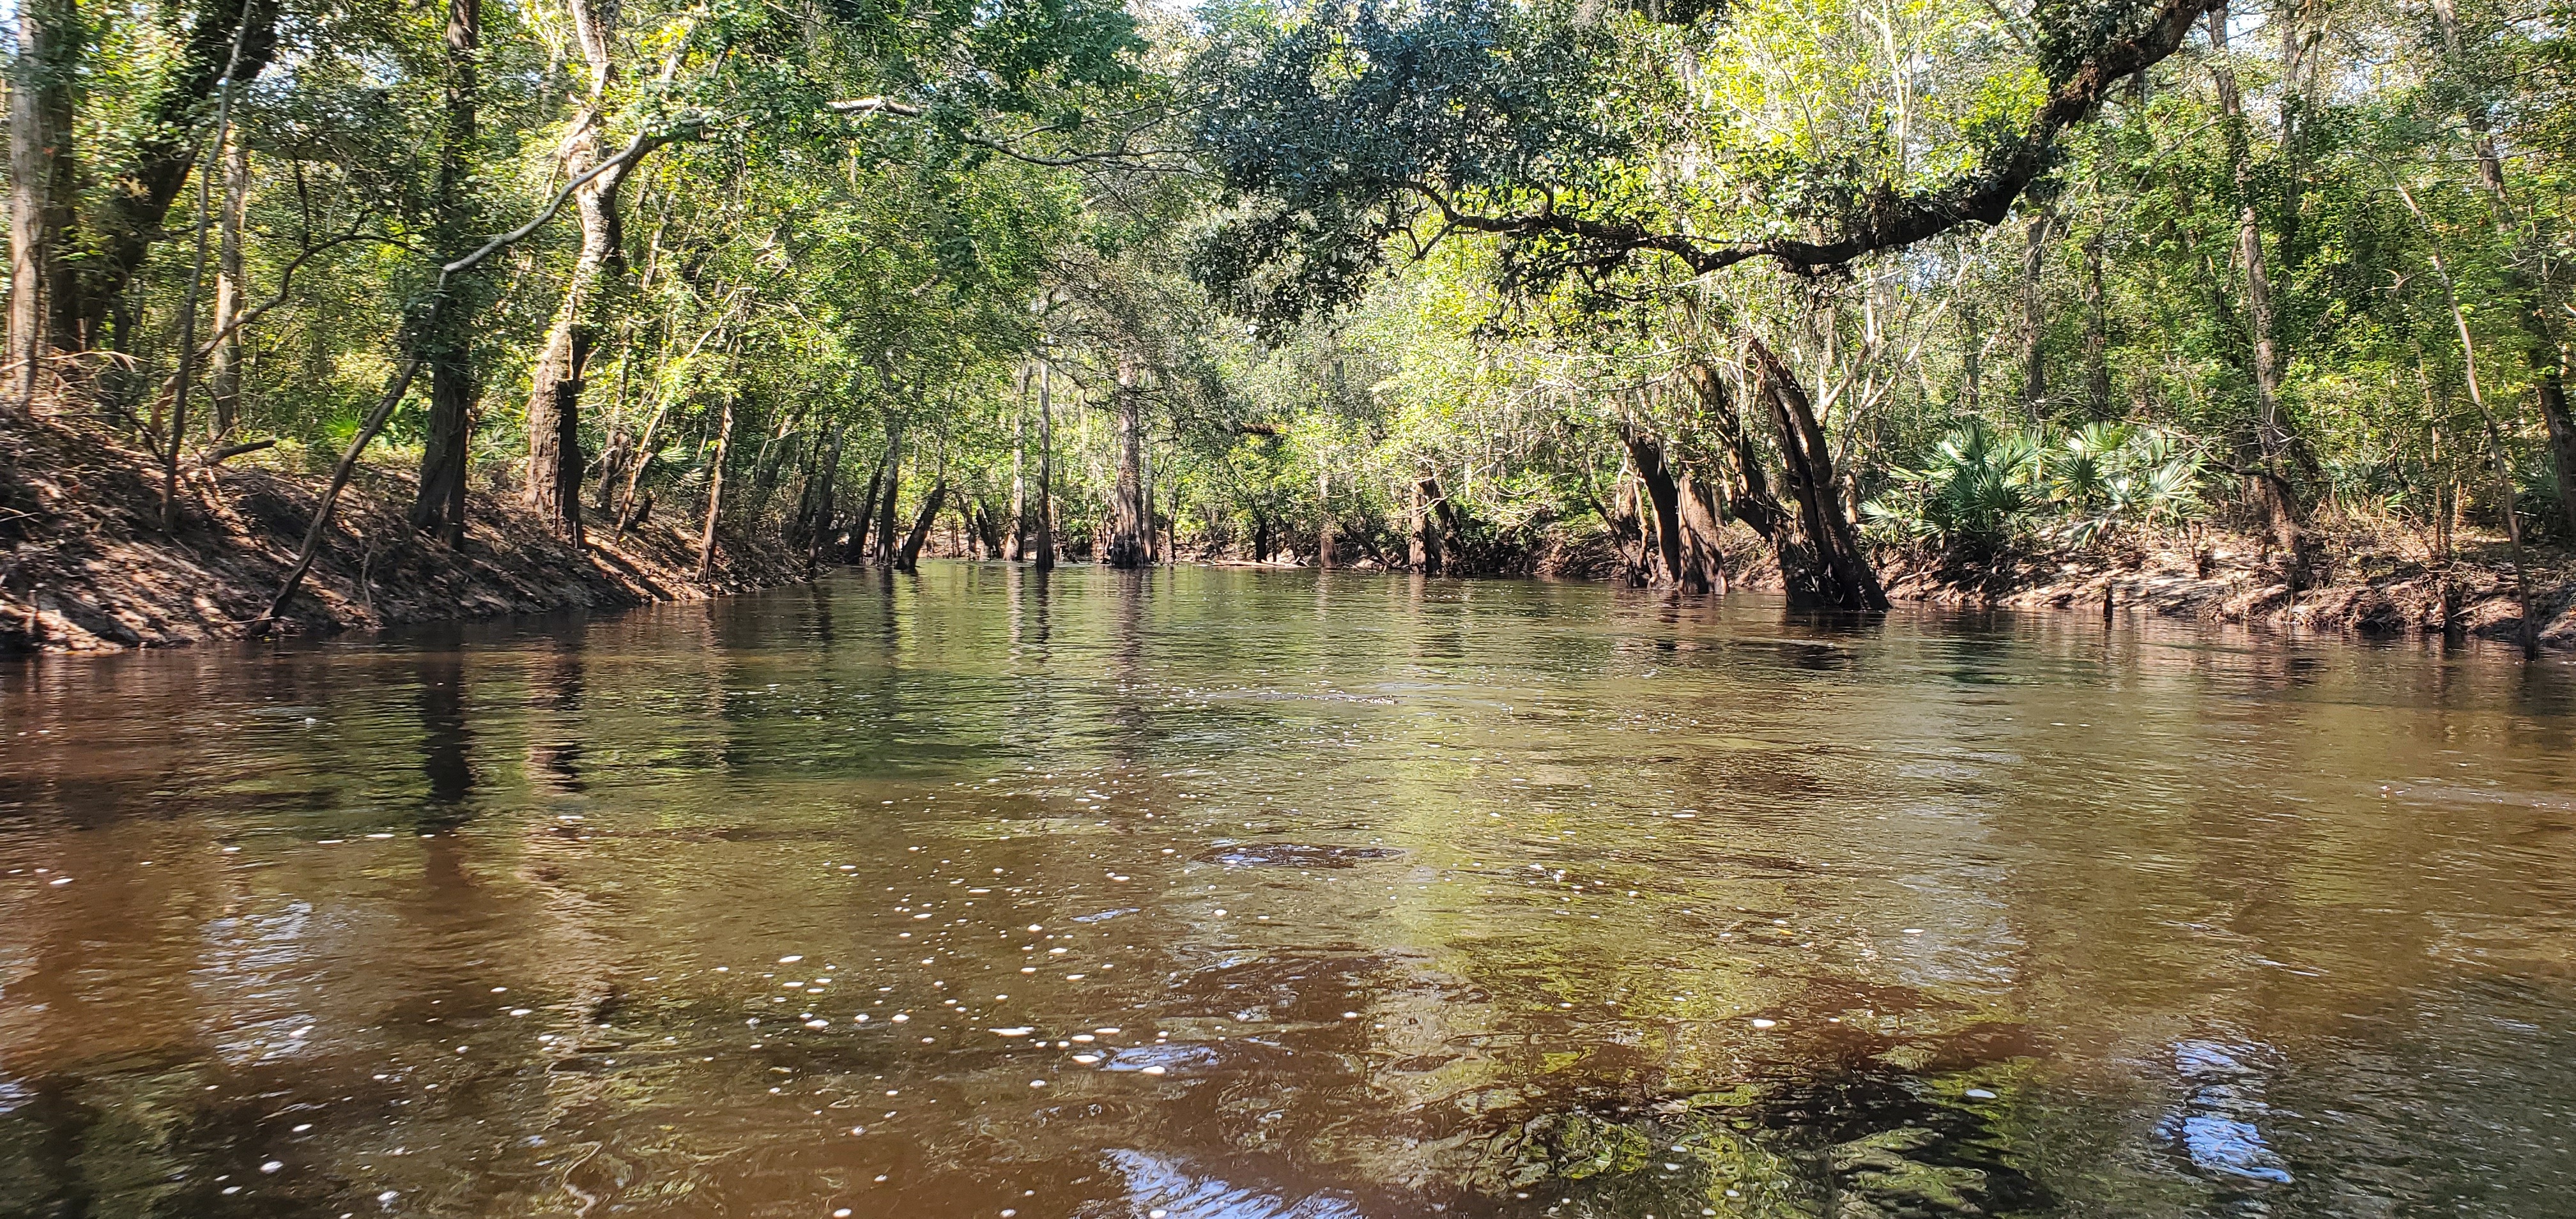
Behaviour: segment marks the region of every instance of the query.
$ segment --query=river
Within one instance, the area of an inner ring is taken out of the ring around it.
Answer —
[[[2289,640],[2177,625],[1907,612],[1878,624],[1801,618],[1758,596],[1682,602],[1591,585],[1181,568],[1138,575],[941,564],[611,617],[520,620],[373,638],[0,665],[0,1216],[849,1216],[1311,1219],[1413,1216],[2566,1215],[2576,1166],[2576,672],[2498,649]]]

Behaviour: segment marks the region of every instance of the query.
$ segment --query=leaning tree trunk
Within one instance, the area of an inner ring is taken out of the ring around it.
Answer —
[[[872,520],[876,512],[877,499],[885,479],[885,468],[881,464],[872,473],[868,488],[850,528],[842,561],[849,565],[857,565],[866,561],[866,547]]]
[[[1783,457],[1783,481],[1798,504],[1801,530],[1818,559],[1817,582],[1822,601],[1843,609],[1885,610],[1888,600],[1842,506],[1828,442],[1794,373],[1757,337],[1747,335],[1747,344],[1764,397],[1771,407]]]
[[[1725,495],[1715,502],[1722,509],[1720,520],[1727,514],[1746,523],[1761,538],[1777,547],[1787,540],[1788,514],[1770,490],[1758,443],[1744,423],[1723,378],[1706,364],[1692,363],[1684,370],[1724,446],[1723,457],[1732,468],[1732,480]]]
[[[948,489],[944,478],[936,481],[917,514],[909,532],[895,555],[894,569],[908,573],[917,572],[919,554],[935,521]]]
[[[1631,421],[1621,425],[1621,438],[1644,489],[1655,520],[1646,529],[1646,538],[1659,565],[1648,573],[1650,583],[1671,586],[1683,583],[1683,532],[1680,528],[1680,489],[1674,470],[1667,464],[1660,440]]]
[[[213,102],[228,65],[236,94],[254,80],[275,56],[279,0],[210,0],[178,34],[167,69],[151,80],[138,98],[139,120],[125,128],[137,133],[119,159],[125,168],[95,195],[94,244],[73,266],[69,243],[57,241],[49,251],[58,267],[50,282],[53,344],[59,350],[86,352],[108,341],[111,322],[133,317],[127,290],[155,244],[168,233],[167,216],[185,186],[214,115]],[[68,208],[76,196],[59,188],[51,202]],[[71,169],[68,157],[57,155],[57,174]],[[63,0],[58,10],[69,17],[75,5]],[[72,185],[57,177],[58,188]]]
[[[1005,555],[1005,540],[1001,516],[988,505],[978,500],[976,507],[976,520],[988,559],[1002,559]]]
[[[1143,567],[1151,561],[1147,532],[1150,527],[1150,508],[1145,499],[1143,439],[1143,394],[1140,364],[1131,354],[1120,354],[1112,400],[1118,447],[1115,479],[1110,499],[1107,542],[1100,560],[1110,567],[1125,569]]]

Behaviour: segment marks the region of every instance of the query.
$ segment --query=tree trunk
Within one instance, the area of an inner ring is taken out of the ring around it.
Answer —
[[[126,290],[164,231],[168,214],[191,174],[214,108],[210,104],[229,63],[236,93],[255,79],[275,55],[279,0],[208,0],[181,34],[169,69],[152,81],[140,102],[135,140],[120,159],[128,167],[97,194],[96,249],[84,255],[77,269],[64,264],[70,243],[57,240],[50,250],[59,267],[52,280],[52,341],[59,351],[93,350],[109,339],[110,324],[130,325],[133,307]],[[61,189],[71,185],[58,175],[54,205],[67,208],[75,197]],[[58,151],[56,172],[62,175],[71,165]],[[69,16],[74,5],[64,1],[59,10]]]
[[[189,427],[189,411],[199,358],[197,335],[208,253],[208,229],[214,209],[213,178],[220,172],[217,159],[225,156],[230,139],[231,118],[243,45],[255,16],[246,11],[226,46],[219,80],[208,164],[198,174],[193,223],[193,250],[179,324],[177,369],[170,398],[170,415],[162,436],[163,485],[161,499],[162,531],[174,532],[178,526],[177,492],[181,452]]]
[[[702,584],[711,578],[721,511],[729,444],[736,417],[736,395],[728,393],[723,400],[719,432],[715,448],[706,513],[697,559],[696,577]]]
[[[211,355],[207,380],[210,409],[209,439],[219,445],[237,426],[241,394],[242,350],[238,325],[246,293],[243,231],[250,185],[249,155],[246,142],[236,140],[227,146],[222,208],[219,214],[218,274],[212,323],[220,337]]]
[[[2488,194],[2498,235],[2514,255],[2504,260],[2505,285],[2515,296],[2517,320],[2528,338],[2527,357],[2533,376],[2533,399],[2545,423],[2561,509],[2572,537],[2576,537],[2576,419],[2571,419],[2567,402],[2568,353],[2553,318],[2545,286],[2528,268],[2549,265],[2514,205],[2506,183],[2489,112],[2462,62],[2455,0],[2434,0],[2432,7],[2444,42],[2446,61],[2468,97],[2464,110],[2482,188]]]
[[[791,524],[790,544],[806,554],[808,565],[817,563],[835,517],[836,478],[841,461],[847,425],[834,427],[827,445],[816,446],[814,458],[800,488],[797,512]]]
[[[871,523],[877,510],[877,501],[885,480],[885,464],[881,461],[873,472],[867,491],[851,526],[843,557],[843,563],[856,566],[865,562]]]
[[[770,498],[782,481],[784,468],[804,436],[797,430],[801,418],[791,414],[781,414],[774,424],[772,434],[764,440],[752,468],[753,484],[748,514],[755,518],[765,514]],[[803,445],[807,461],[812,457],[812,445]]]
[[[1116,387],[1112,395],[1118,461],[1109,505],[1108,536],[1100,561],[1113,568],[1138,568],[1151,562],[1147,533],[1151,525],[1144,481],[1142,368],[1133,355],[1121,352],[1116,371]]]
[[[606,317],[606,293],[625,273],[617,191],[640,159],[593,177],[573,198],[583,238],[575,270],[533,370],[527,418],[530,450],[525,501],[549,519],[575,545],[582,543],[579,485],[584,467],[579,440],[579,407],[585,369]],[[591,78],[565,152],[566,171],[575,178],[599,165],[607,94],[617,74],[611,51],[611,30],[593,0],[565,0]]]
[[[1889,602],[1843,509],[1829,447],[1808,398],[1791,371],[1758,337],[1747,335],[1747,344],[1781,441],[1785,483],[1798,503],[1801,530],[1820,561],[1817,574],[1822,600],[1845,609],[1885,610]]]
[[[1027,421],[1028,370],[1024,365],[1019,386],[1020,391],[1013,422],[1012,468],[1009,504],[1010,526],[1006,559],[1014,562],[1022,560],[1028,553],[1028,528],[1024,456]]]
[[[883,480],[882,495],[876,506],[877,516],[872,554],[874,563],[880,567],[893,568],[896,564],[898,543],[895,537],[897,501],[899,497],[902,453],[902,427],[898,423],[890,425],[887,454],[882,468]]]
[[[934,481],[933,488],[925,499],[897,553],[893,565],[896,570],[908,573],[917,572],[919,555],[948,491],[945,479]]]
[[[74,219],[72,82],[81,39],[73,0],[18,0],[17,54],[10,83],[11,271],[8,321],[9,362],[14,363],[10,394],[20,412],[31,409],[43,362],[47,307],[67,264],[59,255]]]
[[[1052,570],[1056,562],[1056,523],[1052,494],[1052,457],[1051,364],[1042,363],[1040,367],[1039,411],[1038,498],[1036,529],[1037,536],[1035,566],[1041,572]]]
[[[313,565],[336,512],[337,501],[349,481],[364,450],[383,429],[416,377],[420,362],[416,356],[407,356],[391,377],[386,388],[337,463],[331,480],[327,483],[301,545],[296,563],[290,568],[267,610],[250,625],[249,632],[255,636],[265,632],[300,586]]]
[[[1612,541],[1620,559],[1619,577],[1632,587],[1643,587],[1652,583],[1653,550],[1645,517],[1639,483],[1632,464],[1623,457],[1621,468],[1615,480],[1609,522]]]
[[[434,306],[437,318],[427,331],[424,358],[430,378],[430,409],[410,523],[415,530],[436,534],[451,547],[462,546],[473,408],[481,390],[472,359],[472,313],[458,298],[468,289],[454,283]],[[472,241],[473,224],[467,197],[476,139],[481,0],[449,0],[445,38],[445,112],[433,198],[435,240],[443,255]]]
[[[1330,473],[1326,471],[1318,474],[1317,500],[1318,530],[1317,564],[1318,570],[1330,570],[1334,565],[1334,522],[1330,502]]]
[[[2472,334],[2457,296],[2457,286],[2439,250],[2438,238],[2410,193],[2400,184],[2398,193],[2429,239],[2427,254],[2443,288],[2444,300],[2461,348],[2465,387],[2482,420],[2501,511],[2510,546],[2519,609],[2521,646],[2526,660],[2538,660],[2540,627],[2528,580],[2525,543],[2518,516],[2515,480],[2499,422],[2483,396]]]
[[[1004,557],[1005,551],[1004,532],[998,515],[979,499],[975,504],[974,521],[987,558],[1000,559]]]
[[[1680,583],[1687,592],[1722,593],[1726,588],[1726,580],[1722,567],[1722,536],[1717,503],[1696,473],[1685,468],[1679,476],[1678,504],[1683,541]]]
[[[1707,365],[1695,362],[1684,367],[1685,375],[1700,399],[1704,411],[1711,417],[1735,479],[1717,505],[1719,520],[1731,515],[1746,522],[1761,538],[1777,546],[1786,528],[1787,514],[1769,488],[1758,444],[1745,426],[1722,377]]]
[[[1429,577],[1442,574],[1445,558],[1441,523],[1436,505],[1442,493],[1435,475],[1425,474],[1414,483],[1412,494],[1410,559],[1414,569]]]
[[[1962,376],[1958,404],[1959,414],[1976,415],[1981,408],[1981,385],[1983,341],[1975,298],[1961,300],[1959,309],[1962,329]]]
[[[640,482],[656,459],[655,441],[670,404],[668,396],[657,403],[636,443],[626,464],[623,488],[618,498],[616,511],[617,529],[621,533],[631,527],[630,521]]]
[[[2033,423],[2045,422],[2047,395],[2045,345],[2046,312],[2044,279],[2047,251],[2058,217],[2053,205],[2040,208],[2027,223],[2020,292],[2023,310],[2022,357],[2024,372],[2021,403]]]
[[[2084,261],[2085,353],[2088,414],[2094,420],[2109,421],[2112,417],[2110,376],[2107,361],[2107,325],[2104,277],[2104,234],[2098,229],[2084,241],[2082,248]]]
[[[2295,587],[2304,568],[2304,539],[2282,461],[2291,439],[2279,402],[2281,383],[2274,303],[2254,195],[2256,184],[2241,93],[2227,53],[2227,7],[2222,4],[2211,11],[2207,22],[2214,52],[2213,71],[2230,159],[2238,212],[2237,255],[2243,271],[2256,400],[2255,420],[2257,451],[2261,467],[2259,495],[2273,541],[2290,554]]]
[[[1645,533],[1659,566],[1647,573],[1651,582],[1663,586],[1680,586],[1684,581],[1683,531],[1681,527],[1680,489],[1673,469],[1667,464],[1661,440],[1630,422],[1622,425],[1621,436],[1630,459],[1643,485],[1655,518]]]

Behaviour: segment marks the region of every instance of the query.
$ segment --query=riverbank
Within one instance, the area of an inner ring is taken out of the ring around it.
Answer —
[[[2265,555],[2257,539],[2211,532],[2104,550],[2042,550],[1971,559],[1945,554],[1902,554],[1886,562],[1881,573],[1892,599],[1950,606],[2100,613],[2107,597],[2114,615],[2138,614],[2277,629],[2378,637],[2444,632],[2519,644],[2523,615],[2509,547],[2498,539],[2463,540],[2447,562],[2407,539],[2359,531],[2329,539],[2313,586],[2294,590],[2277,558]],[[2542,647],[2576,649],[2576,563],[2563,553],[2532,551],[2526,573]]]
[[[0,653],[38,651],[97,652],[242,637],[263,612],[295,559],[327,475],[308,468],[301,454],[262,453],[183,478],[181,521],[174,534],[160,527],[160,473],[150,457],[119,438],[60,420],[0,420]],[[586,549],[564,544],[510,496],[479,489],[469,497],[469,530],[457,550],[413,533],[403,518],[415,486],[406,474],[364,467],[345,491],[321,555],[275,629],[308,634],[510,614],[624,607],[743,591],[804,578],[802,562],[776,548],[725,537],[711,580],[696,580],[696,532],[677,523],[649,521],[620,538],[598,533]]]
[[[325,479],[315,454],[263,453],[209,470],[192,470],[176,535],[159,528],[159,472],[149,456],[105,432],[60,421],[0,420],[0,652],[99,652],[243,637],[291,566]],[[1932,551],[1882,556],[1882,577],[1893,600],[1950,606],[2099,613],[2107,596],[2113,612],[2367,637],[2444,631],[2517,643],[2522,616],[2508,549],[2495,539],[2465,541],[2447,564],[2405,536],[2354,530],[2327,539],[2316,585],[2295,591],[2254,539],[2206,531],[2097,550],[2033,549],[1972,558]],[[724,537],[711,580],[695,579],[696,529],[687,521],[648,521],[623,536],[594,535],[588,548],[569,547],[507,493],[484,489],[471,496],[466,545],[456,550],[413,533],[403,518],[414,486],[404,472],[364,468],[348,487],[320,558],[277,629],[306,634],[572,609],[612,609],[759,589],[807,577],[803,563],[775,543]],[[2534,552],[2529,577],[2543,647],[2576,649],[2576,564],[2565,554]],[[1618,554],[1605,538],[1551,534],[1524,569],[1563,578],[1617,578]],[[1726,565],[1742,587],[1776,587],[1776,570],[1747,531],[1727,550]],[[969,549],[963,533],[930,551]]]

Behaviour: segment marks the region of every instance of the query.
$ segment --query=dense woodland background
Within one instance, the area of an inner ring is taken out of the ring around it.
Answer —
[[[1116,5],[1084,0],[19,0],[11,17],[8,427],[49,430],[9,459],[0,531],[27,572],[60,500],[109,495],[115,480],[66,474],[79,437],[158,472],[129,532],[210,530],[235,475],[296,479],[303,561],[357,545],[329,515],[341,495],[397,499],[405,525],[365,550],[487,547],[469,524],[608,551],[636,529],[684,530],[703,578],[736,551],[909,568],[923,550],[1127,565],[1211,557],[1475,573],[1574,571],[1692,590],[1750,578],[1832,606],[1883,606],[1889,568],[1968,569],[2014,554],[2235,556],[2290,595],[2391,567],[2522,566],[2576,535],[2576,429],[2565,401],[2575,65],[2560,0],[2339,0],[2230,7],[2201,0],[1805,0]]]

